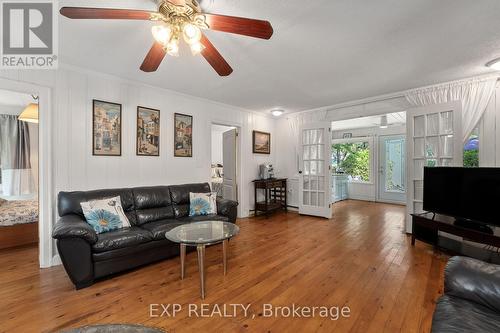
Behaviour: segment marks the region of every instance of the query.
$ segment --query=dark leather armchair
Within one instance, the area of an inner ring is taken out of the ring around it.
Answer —
[[[217,220],[235,223],[238,203],[230,200],[217,200],[217,214],[204,216],[189,217],[189,192],[206,193],[211,191],[208,183],[183,185],[144,187],[136,188],[70,192],[60,192],[58,196],[58,210],[60,217],[59,221],[54,225],[52,235],[57,241],[58,251],[67,274],[78,289],[92,285],[96,279],[100,278],[152,262],[172,257],[179,254],[179,245],[167,240],[164,236],[166,232],[179,225],[209,220]],[[132,226],[100,234],[97,234],[85,220],[80,203],[91,200],[113,197],[120,196],[123,208]]]
[[[452,257],[447,264],[445,271],[445,294],[438,300],[432,323],[432,332],[436,333],[441,332],[500,332],[500,266],[465,257]]]

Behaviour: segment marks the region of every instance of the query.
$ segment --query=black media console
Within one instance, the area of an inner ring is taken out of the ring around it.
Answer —
[[[500,228],[497,228],[484,225],[479,225],[466,221],[457,221],[453,217],[431,213],[424,213],[420,214],[411,214],[412,218],[412,245],[415,245],[415,239],[445,250],[491,262],[500,262],[500,256],[499,252],[500,246]],[[442,232],[460,237],[465,241],[480,243],[474,246],[442,235],[439,233]],[[496,236],[494,229],[498,230]]]

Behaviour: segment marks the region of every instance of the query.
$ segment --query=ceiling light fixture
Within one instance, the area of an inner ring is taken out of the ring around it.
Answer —
[[[382,115],[380,119],[380,128],[383,129],[388,128],[388,122],[387,115]]]
[[[492,68],[492,69],[500,71],[500,58],[498,58],[491,61],[486,64],[486,67]]]
[[[275,110],[271,110],[271,114],[276,117],[282,116],[281,115],[285,112],[281,109],[273,109]]]

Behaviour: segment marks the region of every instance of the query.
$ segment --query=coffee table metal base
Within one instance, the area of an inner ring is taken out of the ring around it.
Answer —
[[[200,243],[197,247],[198,263],[198,267],[200,278],[200,287],[201,299],[205,299],[205,245]],[[184,279],[185,275],[185,268],[186,244],[182,243],[180,245],[181,276],[181,279]],[[223,260],[224,276],[227,272],[227,255],[228,241],[227,239],[222,242],[223,250]]]

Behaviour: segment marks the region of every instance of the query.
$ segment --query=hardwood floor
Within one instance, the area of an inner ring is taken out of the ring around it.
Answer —
[[[441,295],[443,288],[443,271],[447,256],[433,252],[431,247],[419,242],[412,248],[409,237],[403,233],[404,207],[400,206],[354,201],[345,201],[334,205],[334,219],[328,220],[304,216],[291,212],[278,214],[268,219],[259,217],[239,220],[240,234],[229,243],[228,274],[223,275],[221,246],[209,247],[206,252],[207,296],[203,303],[199,297],[199,281],[196,252],[189,253],[186,258],[187,278],[181,281],[179,277],[180,270],[178,258],[157,263],[99,282],[88,288],[76,292],[61,266],[41,270],[37,269],[37,250],[31,247],[0,252],[0,332],[49,332],[96,323],[136,323],[163,328],[169,332],[334,332],[429,332],[436,299]],[[276,318],[263,316],[263,303],[279,306],[305,306],[350,307],[350,317],[336,320],[317,316],[313,318]],[[197,318],[189,315],[188,307],[190,303],[216,305],[251,304],[247,318],[239,308],[236,318]],[[173,317],[150,317],[150,304],[181,304],[182,310]]]

